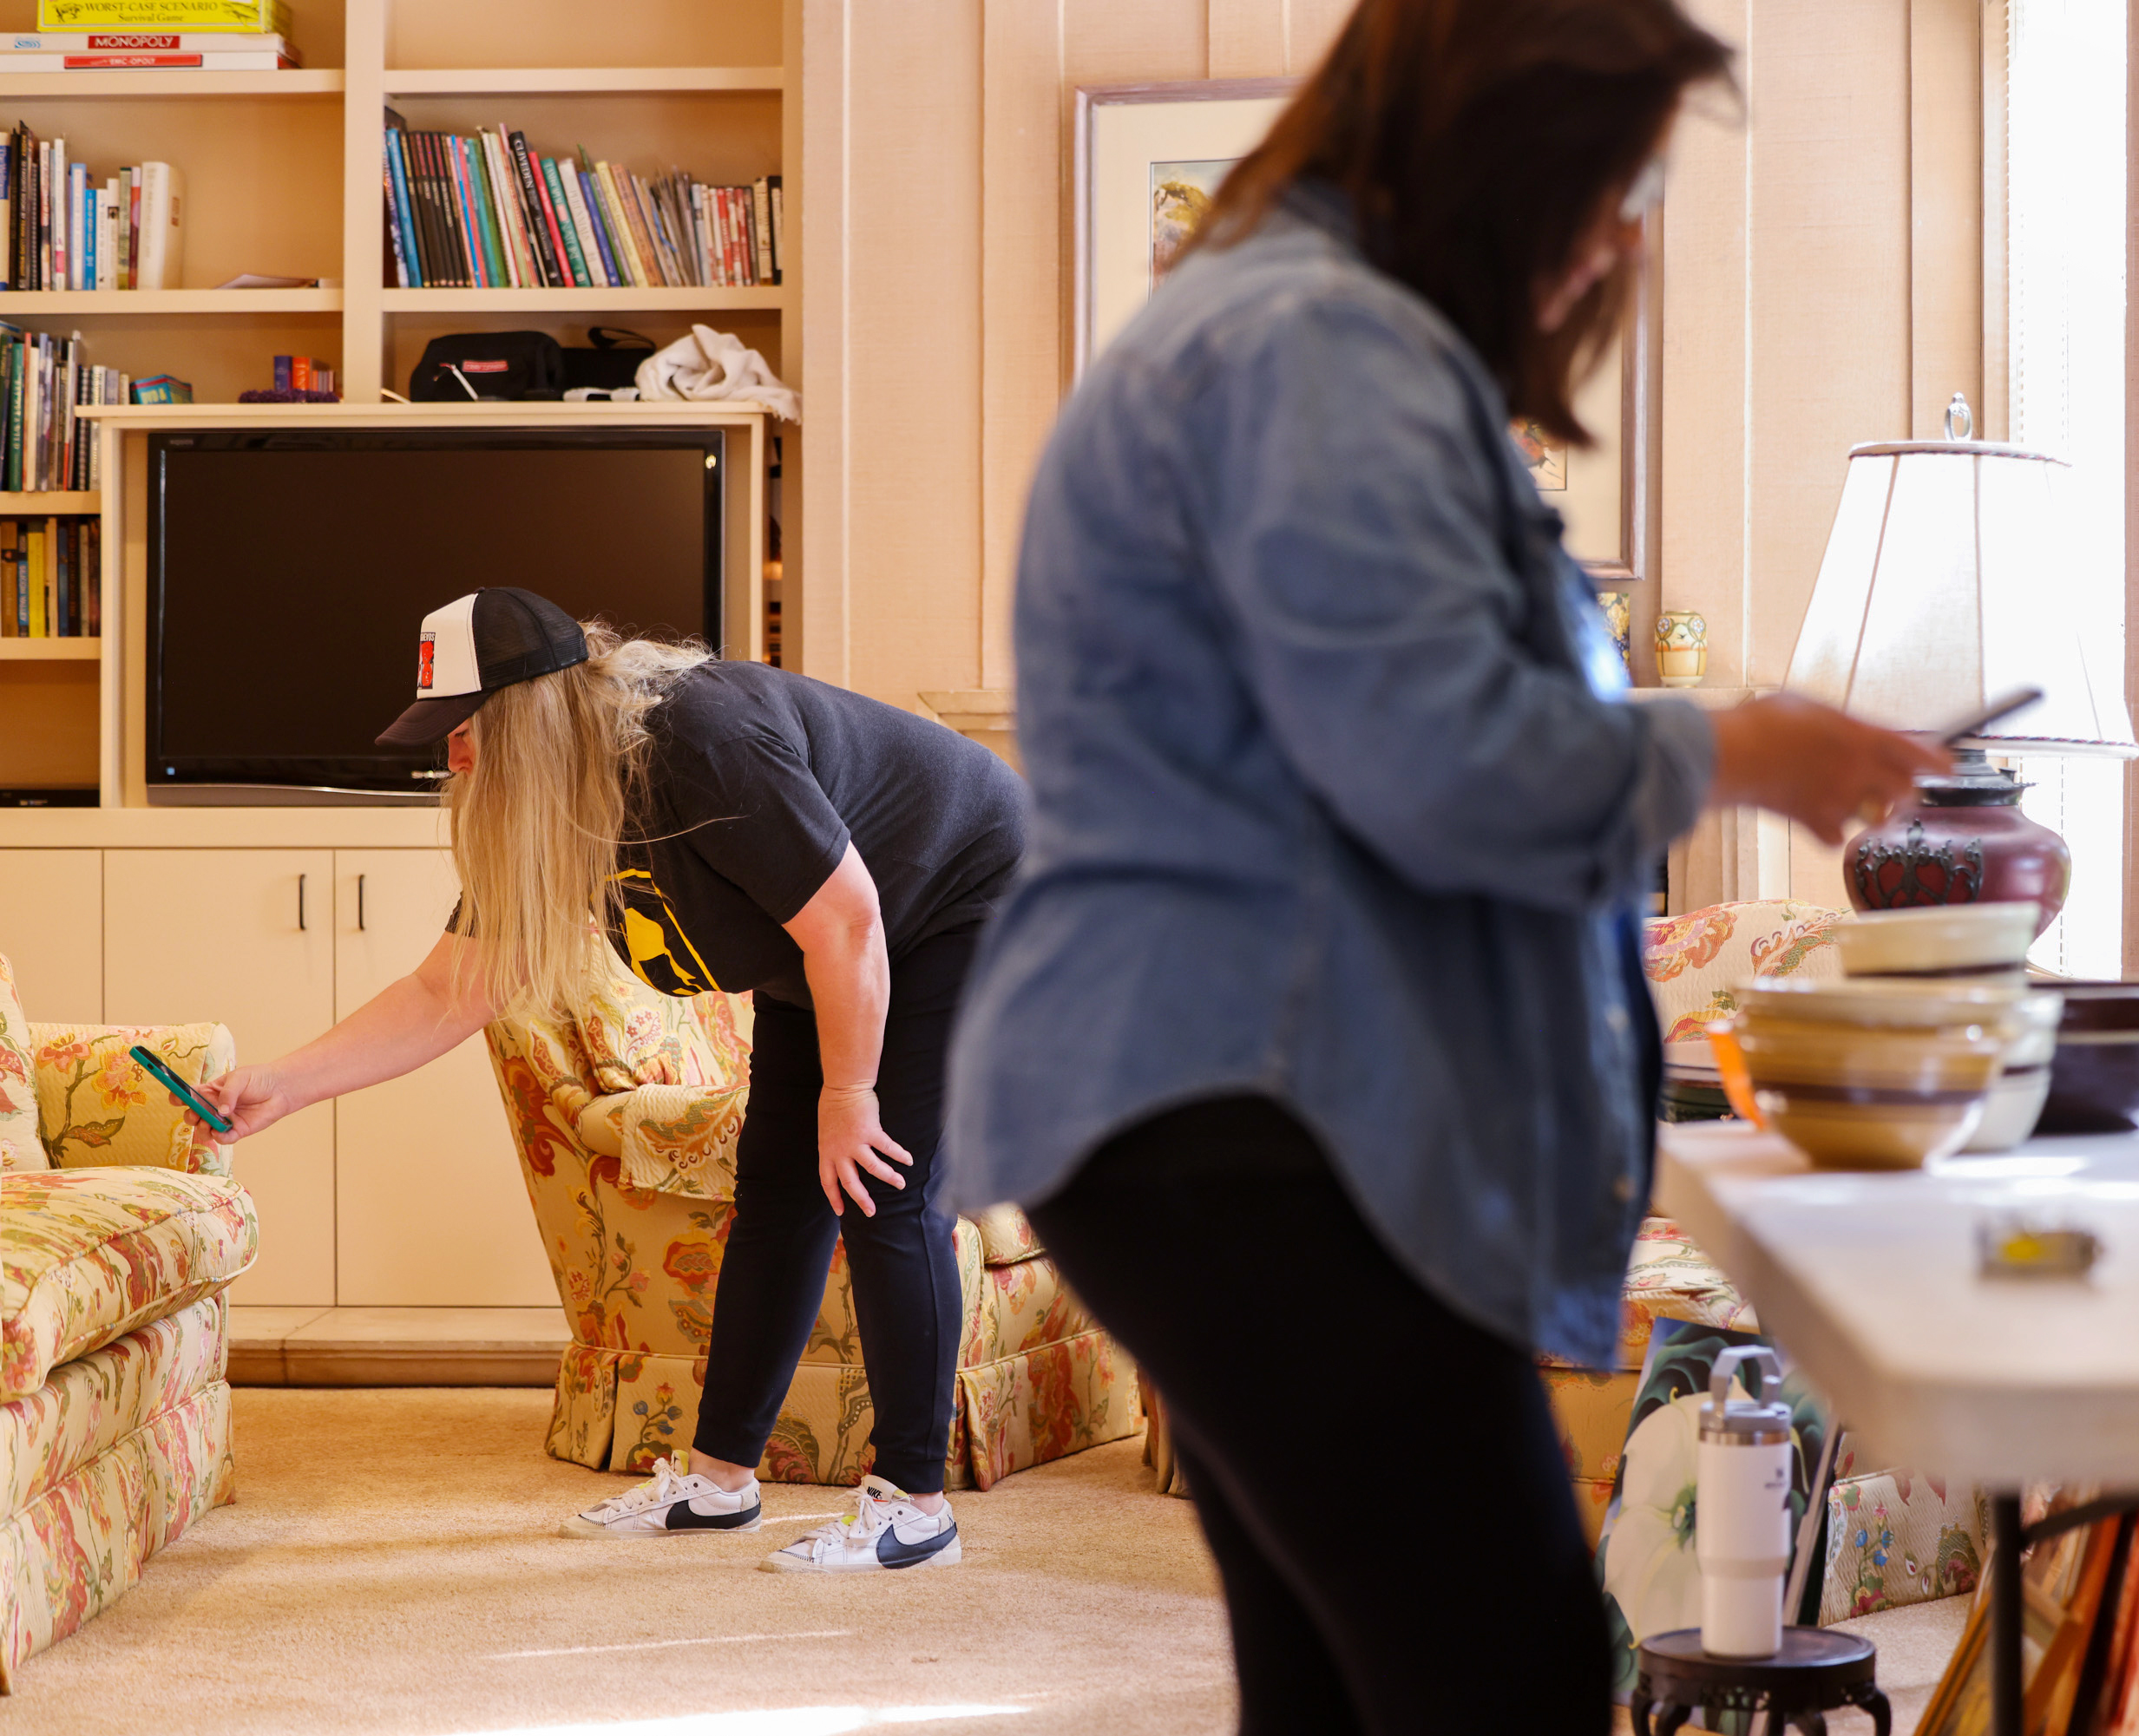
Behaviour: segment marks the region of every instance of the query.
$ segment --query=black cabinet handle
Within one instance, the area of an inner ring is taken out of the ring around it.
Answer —
[[[301,932],[307,928],[305,905],[306,875],[301,873],[298,877],[298,927]]]
[[[357,926],[360,931],[365,930],[365,875],[360,874],[357,879]]]

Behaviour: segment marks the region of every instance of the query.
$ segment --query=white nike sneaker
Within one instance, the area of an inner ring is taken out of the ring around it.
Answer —
[[[870,1476],[861,1484],[856,1512],[820,1527],[760,1562],[760,1570],[835,1572],[953,1565],[961,1559],[961,1548],[953,1515],[948,1503],[935,1514],[924,1513],[901,1490],[882,1477]]]
[[[559,1528],[563,1536],[642,1538],[704,1530],[756,1531],[763,1523],[760,1488],[754,1477],[741,1490],[727,1492],[706,1477],[685,1472],[686,1461],[679,1456],[656,1460],[651,1479],[564,1521]]]

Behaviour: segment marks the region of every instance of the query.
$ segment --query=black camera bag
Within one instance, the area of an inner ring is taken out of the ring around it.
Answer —
[[[408,396],[417,403],[466,402],[475,399],[502,401],[554,400],[561,396],[565,383],[564,353],[555,339],[542,331],[524,331],[452,334],[430,341],[411,375]]]

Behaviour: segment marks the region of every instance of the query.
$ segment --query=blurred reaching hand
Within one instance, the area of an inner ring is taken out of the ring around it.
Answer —
[[[1950,755],[1925,740],[1864,723],[1829,707],[1791,694],[1756,699],[1716,716],[1716,765],[1709,801],[1716,806],[1750,803],[1802,822],[1831,848],[1859,826],[1877,823],[1912,793],[1914,776],[1950,770]]]

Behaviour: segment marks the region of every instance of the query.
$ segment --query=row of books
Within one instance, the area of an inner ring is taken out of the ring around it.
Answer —
[[[101,636],[101,523],[95,515],[66,515],[43,518],[0,519],[0,638],[94,638]]]
[[[503,128],[467,135],[411,131],[389,109],[382,173],[392,284],[404,288],[745,286],[780,282],[784,220],[780,177],[763,177],[750,187],[718,187],[693,181],[679,169],[651,180],[580,152],[579,160],[541,157],[530,150],[524,134]]]
[[[155,290],[179,286],[183,252],[183,176],[173,165],[155,160],[127,167],[99,184],[85,164],[70,160],[65,139],[42,140],[25,124],[16,124],[0,152],[0,290]]]
[[[280,34],[184,31],[100,30],[78,29],[68,30],[0,33],[0,72],[20,72],[177,69],[233,71],[285,69],[300,65],[299,56]]]
[[[273,386],[276,390],[310,390],[332,392],[337,390],[335,370],[329,364],[317,358],[298,356],[278,355],[273,357]]]
[[[97,488],[102,481],[92,423],[75,414],[81,405],[154,401],[151,381],[134,382],[126,373],[87,362],[82,339],[28,332],[0,322],[0,413],[4,415],[4,433],[0,435],[0,488],[10,492]]]

